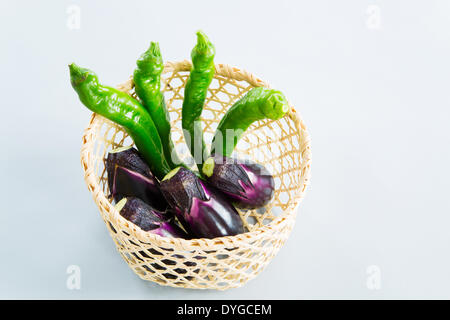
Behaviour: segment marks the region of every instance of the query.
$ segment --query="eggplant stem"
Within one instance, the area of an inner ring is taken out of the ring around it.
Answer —
[[[208,177],[210,177],[212,176],[215,164],[214,159],[213,157],[209,157],[204,163],[202,169],[203,174]]]
[[[119,147],[114,149],[109,152],[110,153],[118,153],[124,151],[125,151],[132,148],[134,146],[121,146],[123,147]]]
[[[127,201],[127,198],[124,198],[120,200],[115,206],[116,209],[119,213],[122,210],[125,205]]]
[[[182,166],[178,167],[172,170],[164,176],[164,178],[160,181],[164,181],[169,179],[173,177],[178,171],[181,167]]]

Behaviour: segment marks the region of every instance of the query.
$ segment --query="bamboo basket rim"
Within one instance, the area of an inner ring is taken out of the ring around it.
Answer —
[[[169,238],[145,231],[122,217],[106,196],[98,181],[97,174],[93,169],[93,160],[90,156],[95,144],[94,136],[102,119],[109,122],[114,126],[122,127],[93,112],[88,126],[85,130],[82,138],[81,161],[85,177],[84,177],[89,189],[93,194],[98,206],[102,206],[105,211],[110,213],[112,221],[120,220],[122,224],[129,227],[125,230],[121,230],[143,243],[150,243],[167,248],[175,248],[185,250],[211,249],[212,245],[216,249],[234,247],[245,242],[258,240],[265,232],[282,227],[296,217],[296,212],[309,184],[311,157],[311,142],[309,134],[302,119],[293,106],[289,103],[290,108],[286,116],[291,119],[304,135],[305,147],[302,153],[302,165],[305,169],[302,179],[304,187],[293,201],[298,201],[294,206],[288,206],[281,215],[272,220],[266,225],[262,225],[251,231],[233,236],[227,236],[210,239],[206,238],[185,239],[181,238]],[[224,63],[215,64],[215,74],[240,81],[245,81],[255,87],[261,86],[270,88],[269,84],[256,76],[242,69]],[[188,59],[178,62],[165,62],[163,74],[170,72],[187,71],[191,69],[192,64]],[[126,82],[117,86],[118,90],[128,92],[135,87],[131,76]]]

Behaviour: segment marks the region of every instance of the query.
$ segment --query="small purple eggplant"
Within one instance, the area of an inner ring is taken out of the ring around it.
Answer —
[[[170,206],[174,209],[176,215],[187,231],[198,237],[205,238],[212,238],[239,234],[244,232],[243,223],[236,209],[224,198],[220,192],[201,180],[191,171],[183,167],[178,167],[167,174],[161,182],[161,188],[162,192]]]
[[[119,212],[121,216],[139,227],[143,230],[165,237],[180,238],[188,239],[188,235],[180,228],[172,222],[171,222],[169,217],[166,216],[164,212],[161,212],[153,208],[139,198],[129,197],[128,198],[124,198],[117,203],[115,207]]]
[[[253,209],[265,206],[272,198],[274,194],[274,180],[272,176],[265,167],[252,161],[248,160],[244,161],[223,156],[216,155],[207,159],[202,168],[203,173],[210,184],[224,193],[233,203],[236,207],[244,209]]]
[[[120,201],[123,197],[137,197],[139,198],[157,210],[164,211],[168,206],[160,190],[159,182],[151,172],[148,166],[137,150],[131,147],[119,148],[109,152],[105,164],[108,177],[108,183],[111,194],[116,202]]]

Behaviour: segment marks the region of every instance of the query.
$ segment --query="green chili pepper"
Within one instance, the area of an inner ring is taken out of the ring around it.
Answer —
[[[191,69],[190,74],[185,86],[182,110],[182,126],[187,144],[194,159],[198,167],[201,168],[203,161],[207,156],[206,146],[204,140],[200,120],[200,116],[202,112],[209,86],[213,78],[215,72],[214,63],[215,49],[213,45],[202,31],[197,31],[197,43],[191,52],[191,56],[193,65]]]
[[[212,142],[212,149],[211,154],[221,154],[225,156],[230,156],[239,140],[245,131],[253,122],[264,119],[268,119],[277,120],[283,117],[289,109],[287,100],[283,94],[279,91],[262,87],[256,87],[251,90],[243,97],[233,104],[233,105],[222,118],[219,124]]]
[[[97,75],[88,69],[83,68],[71,63],[70,68],[71,83],[73,87],[78,94],[81,101],[88,109],[103,116],[116,123],[124,127],[126,131],[132,138],[154,174],[159,178],[163,178],[171,169],[166,160],[163,151],[161,141],[154,123],[150,116],[139,102],[127,94],[116,89],[101,85],[98,81]]]
[[[181,161],[174,150],[174,145],[171,138],[170,131],[171,130],[169,114],[166,105],[163,93],[161,91],[161,74],[164,68],[163,61],[158,43],[152,41],[150,47],[137,61],[137,68],[135,69],[133,78],[135,86],[135,91],[137,95],[141,100],[143,105],[150,115],[158,131],[163,147],[165,157],[171,167],[174,168],[180,165]]]

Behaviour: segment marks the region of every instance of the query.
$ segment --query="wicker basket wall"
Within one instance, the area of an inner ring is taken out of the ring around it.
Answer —
[[[276,187],[274,198],[265,208],[239,213],[248,232],[235,236],[207,239],[199,239],[189,240],[164,238],[144,231],[121,217],[108,197],[109,193],[104,166],[104,160],[107,152],[116,147],[134,144],[121,127],[94,113],[84,134],[81,155],[81,161],[85,176],[85,180],[100,210],[101,215],[121,255],[133,271],[143,279],[169,286],[202,289],[217,289],[221,290],[241,286],[259,274],[278,252],[288,237],[294,225],[298,205],[303,197],[309,181],[311,156],[309,135],[298,113],[292,107],[287,116],[277,121],[261,121],[252,125],[238,144],[234,155],[243,158],[252,159],[266,166],[274,176]],[[254,86],[268,86],[268,84],[243,70],[223,64],[217,64],[215,77],[210,87],[206,104],[202,116],[206,141],[210,142],[221,117],[233,103]],[[181,109],[184,86],[192,64],[188,61],[166,63],[162,81],[173,129],[172,136],[178,152],[183,161],[193,163],[185,143],[181,128]],[[130,80],[117,88],[134,96],[133,84]]]

